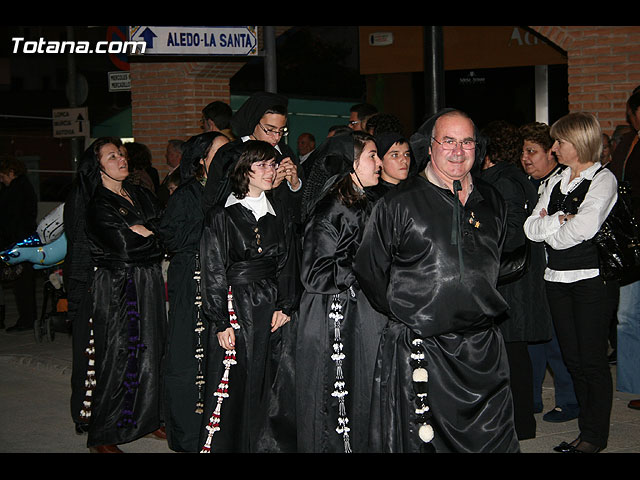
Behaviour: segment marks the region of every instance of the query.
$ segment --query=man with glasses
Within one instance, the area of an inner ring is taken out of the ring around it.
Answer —
[[[519,445],[514,425],[508,366],[503,337],[493,320],[509,308],[496,288],[500,267],[500,257],[506,230],[506,206],[497,191],[472,173],[484,158],[485,146],[470,118],[461,111],[446,109],[428,120],[410,139],[415,159],[428,158],[425,174],[411,177],[386,194],[374,206],[355,260],[355,271],[360,285],[374,307],[388,316],[389,322],[380,346],[372,397],[370,446],[376,452],[519,452]]]
[[[348,124],[349,128],[355,131],[366,131],[366,123],[369,117],[373,116],[375,114],[379,112],[376,107],[370,104],[366,103],[361,103],[352,106],[350,110],[350,118]]]

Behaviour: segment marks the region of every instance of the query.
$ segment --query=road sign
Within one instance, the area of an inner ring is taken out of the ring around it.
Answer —
[[[229,26],[223,27],[213,26],[132,26],[129,29],[129,40],[137,42],[145,41],[146,45],[143,55],[212,55],[235,56],[257,56],[258,52],[257,41],[257,26]]]
[[[86,107],[76,108],[53,109],[52,113],[53,121],[53,136],[57,138],[88,136],[89,134],[89,127],[88,112]]]
[[[108,76],[109,92],[123,91],[127,91],[131,90],[130,71],[114,71],[112,72],[108,72]]]

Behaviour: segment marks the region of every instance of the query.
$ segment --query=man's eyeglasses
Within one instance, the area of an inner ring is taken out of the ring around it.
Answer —
[[[360,123],[361,123],[361,120],[352,120],[354,121],[349,121],[348,124],[350,126],[355,126]]]
[[[473,150],[476,145],[476,140],[463,140],[459,142],[455,140],[451,139],[445,139],[441,142],[436,139],[437,138],[432,137],[432,139],[442,146],[443,150],[456,150],[460,145],[463,150]]]
[[[284,137],[288,135],[288,129],[289,128],[285,127],[279,130],[269,126],[266,127],[259,123],[258,124],[265,133],[266,134],[270,136],[279,136]]]

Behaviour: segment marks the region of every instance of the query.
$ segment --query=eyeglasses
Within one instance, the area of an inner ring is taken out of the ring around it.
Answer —
[[[360,121],[362,120],[356,120],[352,121],[349,121],[348,124],[350,126],[354,126],[362,122]]]
[[[257,162],[252,165],[262,170],[266,170],[272,168],[277,170],[278,166],[279,166],[278,163],[274,162]]]
[[[284,137],[288,135],[288,129],[289,128],[285,127],[279,130],[271,127],[266,127],[261,124],[261,123],[257,123],[265,133],[266,134],[270,136],[279,136]]]
[[[446,139],[441,142],[436,139],[433,136],[432,139],[442,146],[443,150],[456,150],[460,145],[463,150],[473,150],[476,145],[476,140],[463,140],[459,142],[455,140],[451,139]]]

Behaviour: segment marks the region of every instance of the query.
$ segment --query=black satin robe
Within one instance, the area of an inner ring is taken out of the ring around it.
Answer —
[[[374,310],[359,287],[354,273],[353,262],[369,210],[355,207],[349,208],[338,201],[335,195],[330,194],[316,205],[315,213],[306,225],[303,246],[301,277],[304,290],[300,303],[296,355],[296,404],[298,431],[298,451],[306,453],[345,453],[344,437],[336,432],[338,421],[338,399],[332,395],[336,378],[336,365],[331,357],[334,352],[334,320],[329,317],[334,295],[338,295],[344,318],[339,329],[345,357],[342,367],[347,393],[345,399],[346,415],[349,420],[349,443],[352,452],[365,452],[367,443],[369,409],[375,360],[379,340],[386,318]]]
[[[93,393],[87,445],[123,444],[155,431],[161,426],[162,417],[160,401],[160,363],[164,351],[166,322],[164,287],[160,264],[163,254],[159,241],[157,223],[161,209],[152,194],[143,188],[128,184],[126,188],[135,205],[100,185],[88,205],[86,228],[93,262],[96,266],[91,285],[93,330],[95,339],[96,387]],[[156,234],[144,237],[133,232],[129,227],[137,224],[143,225]],[[131,372],[139,383],[132,391],[133,397],[128,396],[125,386]],[[117,423],[128,419],[125,410],[132,409],[131,423],[121,427]],[[139,344],[130,344],[131,336],[139,335]],[[127,284],[130,279],[132,283],[131,297],[127,296]],[[137,321],[129,312],[134,306],[138,313]],[[129,363],[129,352],[136,352],[135,358]],[[136,304],[128,306],[128,297]]]
[[[297,307],[298,293],[298,250],[294,240],[292,224],[279,203],[270,198],[277,216],[268,213],[257,221],[251,211],[239,203],[227,207],[215,206],[206,213],[200,249],[201,253],[203,313],[210,325],[206,363],[205,404],[200,440],[201,448],[205,445],[208,433],[207,427],[217,402],[216,391],[223,375],[225,351],[219,344],[216,334],[230,327],[227,293],[230,285],[233,298],[233,306],[240,328],[235,331],[237,363],[230,368],[228,397],[223,400],[221,411],[220,430],[212,435],[211,453],[295,452],[295,412],[293,402],[293,343],[294,327],[290,321],[274,332],[270,332],[273,312],[279,310],[291,316]]]
[[[420,175],[407,180],[378,200],[365,230],[355,263],[360,285],[376,308],[388,315],[390,322],[383,335],[376,364],[371,418],[370,449],[374,452],[414,452],[427,451],[446,452],[514,452],[519,450],[514,425],[508,366],[502,334],[492,319],[505,311],[507,305],[496,289],[501,248],[506,230],[506,213],[503,201],[492,187],[477,178],[461,215],[462,260],[456,245],[452,245],[452,215],[455,198],[450,191],[437,187]],[[427,402],[430,408],[435,436],[428,445],[418,437],[415,407],[416,396],[412,379],[411,352],[413,339],[422,339],[429,378],[427,384]]]
[[[207,323],[202,321],[204,330],[198,334],[196,327],[197,320],[196,301],[197,281],[194,277],[204,218],[201,203],[204,187],[195,177],[184,182],[170,197],[160,223],[160,229],[165,247],[171,255],[167,277],[167,286],[169,305],[167,344],[162,370],[163,378],[163,409],[165,413],[165,425],[169,447],[175,451],[197,452],[199,448],[199,438],[202,414],[195,411],[199,398],[199,391],[196,379],[198,372],[204,370],[204,364],[199,369],[199,362],[196,356],[196,349],[199,344],[206,350],[207,331]]]

